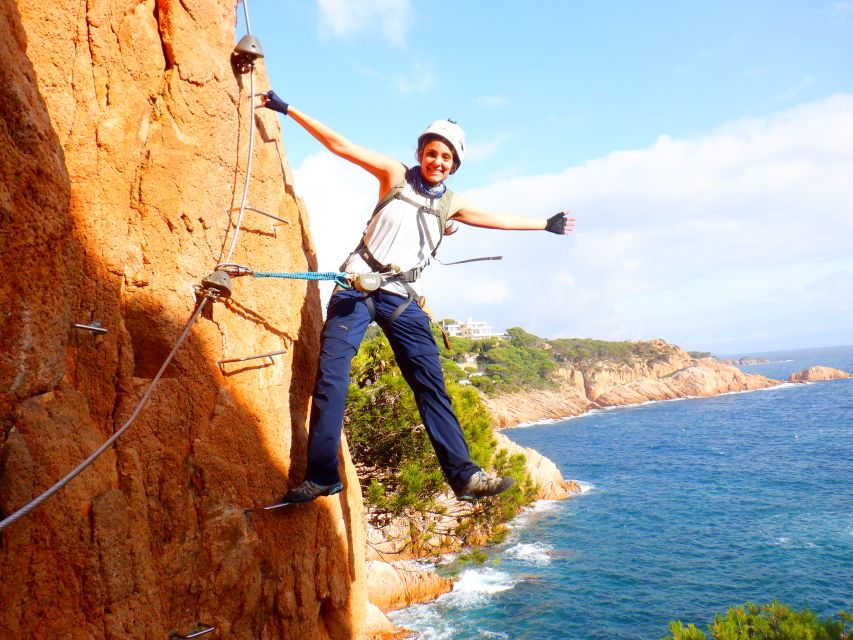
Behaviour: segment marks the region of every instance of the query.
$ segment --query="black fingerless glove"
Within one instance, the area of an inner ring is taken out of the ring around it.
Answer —
[[[560,235],[567,235],[568,215],[566,212],[560,212],[549,218],[546,224],[546,231]]]
[[[286,115],[287,115],[289,105],[277,95],[274,91],[270,90],[265,94],[267,99],[264,105],[265,107]]]

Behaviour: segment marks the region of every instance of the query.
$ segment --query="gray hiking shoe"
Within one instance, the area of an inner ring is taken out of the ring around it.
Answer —
[[[456,492],[457,499],[464,501],[472,501],[480,498],[498,495],[514,485],[514,479],[510,477],[502,477],[492,476],[481,470],[472,475],[466,485],[460,492]]]
[[[282,502],[295,503],[302,503],[309,502],[321,496],[330,496],[341,492],[345,486],[340,482],[330,485],[322,485],[306,480],[302,484],[291,490],[283,497]]]

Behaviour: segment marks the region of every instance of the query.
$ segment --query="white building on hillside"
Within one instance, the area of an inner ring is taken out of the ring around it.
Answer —
[[[475,321],[469,317],[468,320],[460,323],[453,323],[442,321],[441,326],[448,335],[452,337],[460,337],[475,340],[481,340],[489,338],[505,338],[506,334],[498,332],[494,332],[490,324],[484,321]]]

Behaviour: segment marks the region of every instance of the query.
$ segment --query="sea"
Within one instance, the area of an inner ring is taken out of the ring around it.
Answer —
[[[486,549],[486,559],[478,563],[447,558],[435,570],[456,579],[454,590],[431,603],[412,606],[391,614],[392,621],[426,639],[565,639],[592,640],[661,639],[669,634],[669,621],[680,620],[703,629],[727,608],[748,602],[767,603],[776,600],[799,610],[806,607],[825,618],[844,610],[853,613],[853,379],[804,384],[786,384],[766,390],[660,402],[594,412],[573,418],[503,431],[519,444],[538,450],[555,462],[565,477],[581,481],[584,493],[566,501],[537,501],[512,522],[507,539]],[[742,355],[767,358],[769,363],[740,366],[742,370],[777,379],[818,364],[853,372],[853,346]]]

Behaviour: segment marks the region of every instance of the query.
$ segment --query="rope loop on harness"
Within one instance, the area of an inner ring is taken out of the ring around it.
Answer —
[[[290,279],[301,279],[313,281],[323,281],[327,280],[332,281],[343,288],[350,289],[351,285],[348,274],[343,272],[254,272],[253,277],[258,278],[268,277]]]

